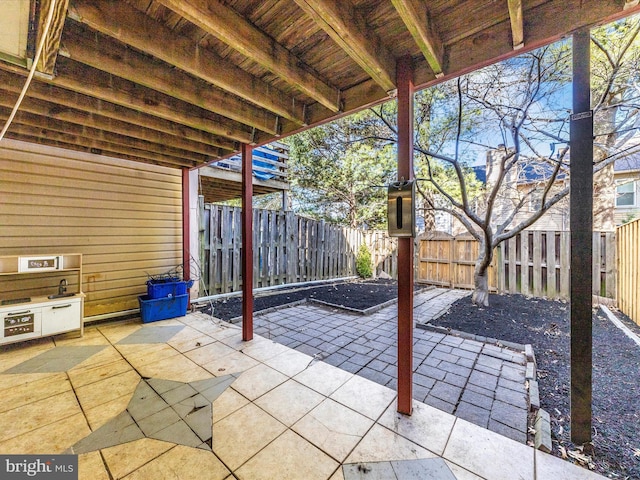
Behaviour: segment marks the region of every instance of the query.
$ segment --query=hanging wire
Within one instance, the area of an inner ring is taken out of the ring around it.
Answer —
[[[22,102],[35,73],[49,30],[51,25],[56,4],[56,0],[51,0],[51,3],[44,29],[42,33],[42,37],[32,64],[29,74],[18,99],[12,110],[12,111],[3,128],[0,132],[0,141],[2,141],[12,122]]]

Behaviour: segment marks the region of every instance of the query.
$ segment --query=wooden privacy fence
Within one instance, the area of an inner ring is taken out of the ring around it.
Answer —
[[[617,227],[618,269],[618,308],[632,319],[636,323],[640,325],[640,300],[638,296],[640,292],[640,253],[639,249],[640,235],[640,219]]]
[[[569,299],[569,285],[570,233],[555,231],[532,231],[522,232],[500,245],[495,252],[493,262],[489,269],[489,289],[501,293],[519,293],[540,297]],[[416,281],[453,288],[473,289],[473,275],[478,252],[478,242],[468,234],[455,237],[439,232],[430,232],[416,240]],[[616,298],[616,237],[614,232],[593,232],[593,295],[611,298]],[[376,232],[365,236],[368,245],[372,250],[372,256],[378,275],[382,270],[395,278],[397,271],[397,256],[395,239],[388,238],[385,232]]]
[[[291,212],[255,209],[253,213],[253,284],[255,288],[291,283],[329,279],[356,275],[355,259],[363,234],[358,230],[346,228],[297,216]],[[240,290],[242,285],[241,266],[241,208],[206,203],[202,212],[201,232],[203,249],[201,253],[202,276],[208,294],[225,293]]]
[[[498,246],[497,280],[499,292],[520,293],[540,297],[570,299],[570,231],[524,231]],[[592,269],[593,295],[615,299],[616,295],[616,236],[614,232],[593,232],[593,258]]]
[[[462,235],[455,237],[439,232],[430,232],[418,239],[418,252],[416,277],[418,281],[436,285],[457,288],[470,289],[474,288],[474,270],[479,251],[479,243],[470,235]],[[489,291],[496,291],[496,256],[489,268]]]

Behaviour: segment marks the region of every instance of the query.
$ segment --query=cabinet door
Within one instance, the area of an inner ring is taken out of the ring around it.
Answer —
[[[0,309],[0,320],[2,323],[2,328],[0,328],[0,344],[21,341],[41,336],[41,308],[27,308],[12,310],[9,308]]]
[[[49,305],[42,308],[42,315],[41,319],[42,335],[49,335],[81,328],[81,304],[80,299],[69,301],[61,302]]]

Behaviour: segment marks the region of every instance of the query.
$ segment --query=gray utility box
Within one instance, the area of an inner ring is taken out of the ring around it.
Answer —
[[[415,180],[392,182],[388,188],[388,232],[390,237],[415,237]]]

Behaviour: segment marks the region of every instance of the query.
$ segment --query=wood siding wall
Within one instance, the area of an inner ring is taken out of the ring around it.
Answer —
[[[253,285],[257,288],[292,283],[329,279],[355,275],[355,258],[362,239],[362,232],[300,217],[290,212],[255,209],[253,213]],[[242,286],[241,267],[241,237],[240,208],[210,204],[204,204],[201,223],[202,267],[202,276],[206,290],[201,291],[201,295],[208,295],[238,291]]]
[[[640,290],[640,219],[621,226],[617,228],[618,266],[618,308],[627,315],[635,322],[640,325],[640,300],[638,297]]]
[[[83,289],[86,294],[84,317],[118,312],[138,308],[137,296],[146,292],[147,277],[169,271],[181,263],[182,236],[181,229],[181,172],[177,169],[171,169],[19,142],[5,139],[0,146],[0,255],[55,253],[83,253]],[[0,298],[16,298],[33,295],[43,288],[55,290],[58,284],[35,283],[28,277],[9,282],[0,277]]]

